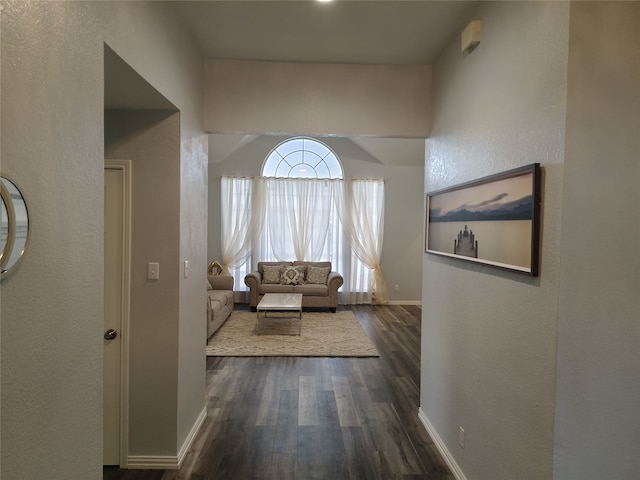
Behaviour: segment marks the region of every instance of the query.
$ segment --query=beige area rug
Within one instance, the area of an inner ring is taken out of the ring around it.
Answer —
[[[260,325],[260,335],[256,335],[256,312],[233,311],[229,318],[209,341],[206,348],[207,356],[296,356],[319,357],[379,357],[378,352],[351,311],[335,312],[303,312],[301,328],[301,335],[297,335],[300,324],[296,314],[291,312],[286,312],[281,314],[272,312],[265,322],[261,313]]]

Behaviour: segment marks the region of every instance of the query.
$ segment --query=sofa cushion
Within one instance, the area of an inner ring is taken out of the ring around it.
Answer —
[[[209,297],[211,302],[215,301],[220,302],[222,306],[227,305],[233,302],[233,292],[226,290],[209,290],[207,293]]]
[[[316,284],[327,284],[327,280],[331,269],[331,267],[318,267],[311,265],[307,265],[307,274],[306,279],[307,283]]]
[[[305,283],[306,266],[300,265],[296,266],[287,266],[283,269],[280,283],[286,285],[299,285]]]
[[[307,283],[303,285],[298,285],[294,286],[293,292],[298,293],[309,296],[329,296],[328,284],[313,284]]]
[[[259,289],[259,294],[263,295],[267,293],[294,293],[294,285],[270,284],[261,283]]]
[[[223,306],[222,302],[220,300],[212,299],[210,297],[210,307],[213,313],[214,317],[218,315],[221,310],[222,310]]]
[[[262,283],[271,284],[280,284],[281,282],[282,273],[286,267],[283,265],[264,265],[263,268],[262,279]]]

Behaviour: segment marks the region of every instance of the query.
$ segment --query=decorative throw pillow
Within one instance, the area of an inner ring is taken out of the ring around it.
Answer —
[[[306,266],[286,266],[283,271],[281,277],[281,284],[290,285],[299,285],[305,283],[305,278]]]
[[[269,284],[279,284],[281,280],[281,274],[284,269],[284,265],[264,265],[263,268],[262,283]]]
[[[318,267],[310,265],[307,268],[307,283],[318,284],[327,284],[328,276],[330,272],[330,267]]]

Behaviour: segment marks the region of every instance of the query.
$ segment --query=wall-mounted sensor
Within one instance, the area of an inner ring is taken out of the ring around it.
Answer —
[[[464,30],[461,36],[461,49],[462,53],[469,53],[475,49],[479,44],[481,40],[482,28],[482,22],[479,20],[472,20]]]

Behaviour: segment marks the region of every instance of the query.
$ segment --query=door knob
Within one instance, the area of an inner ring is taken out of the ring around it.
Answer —
[[[108,329],[104,334],[104,339],[108,340],[112,340],[116,338],[117,336],[117,331],[113,329]]]

